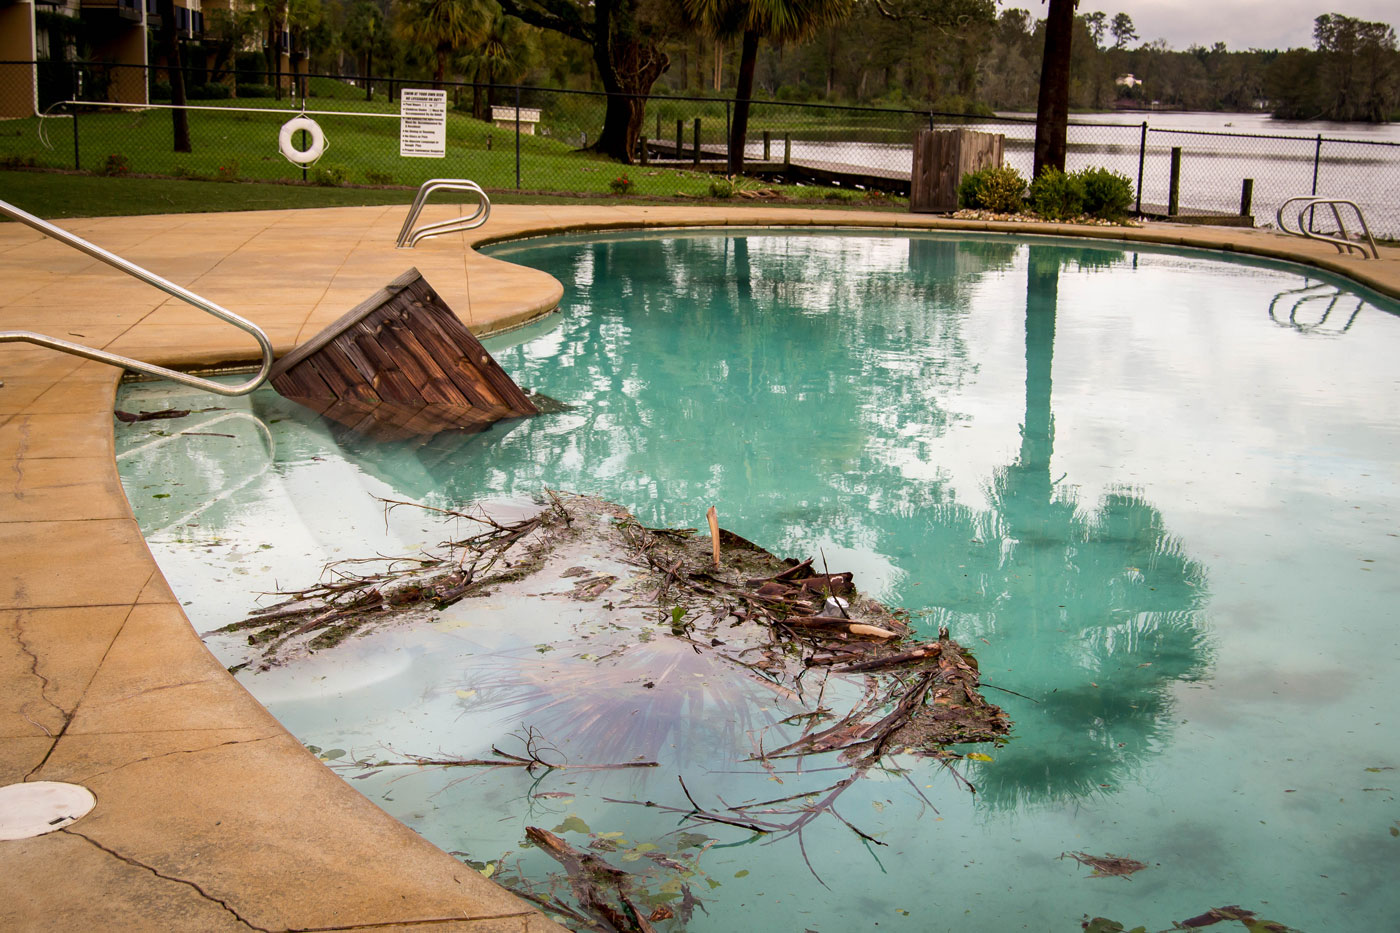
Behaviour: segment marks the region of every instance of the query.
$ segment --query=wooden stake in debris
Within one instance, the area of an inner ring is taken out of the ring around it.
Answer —
[[[713,561],[716,570],[720,569],[720,531],[717,516],[717,509],[712,505],[707,512],[707,518],[712,539]]]

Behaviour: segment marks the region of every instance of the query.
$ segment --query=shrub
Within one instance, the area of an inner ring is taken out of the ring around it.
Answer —
[[[150,99],[166,101],[171,100],[172,96],[172,90],[169,82],[152,82],[150,86]]]
[[[378,171],[376,170],[366,170],[365,173],[366,182],[371,185],[392,185],[396,182],[392,173]]]
[[[225,163],[218,166],[216,170],[217,177],[221,180],[230,181],[240,178],[240,167],[237,160],[230,160]]]
[[[1133,201],[1133,184],[1127,176],[1102,168],[1090,168],[1077,173],[1084,186],[1084,211],[1093,216],[1116,221],[1124,217]]]
[[[1083,179],[1078,175],[1070,175],[1055,169],[1046,169],[1031,182],[1029,193],[1029,202],[1035,213],[1048,220],[1057,221],[1070,220],[1084,213],[1085,188]]]
[[[349,178],[349,170],[343,166],[337,165],[325,165],[313,167],[310,179],[317,186],[332,187],[345,185]]]
[[[709,187],[709,193],[711,197],[719,199],[728,199],[733,197],[737,194],[739,187],[732,178],[724,177],[711,180]]]
[[[1026,188],[1026,182],[1016,169],[1006,166],[994,166],[964,175],[958,187],[958,205],[963,208],[989,210],[1000,213],[1016,213],[1022,209]]]
[[[274,90],[271,85],[250,83],[247,84],[241,83],[237,85],[236,93],[239,98],[270,98],[274,97]]]
[[[194,85],[188,89],[187,97],[192,100],[219,100],[231,98],[231,89],[226,85],[216,82],[202,84]]]
[[[118,176],[128,174],[130,170],[129,160],[125,155],[118,153],[108,155],[97,171],[98,175],[109,176]]]
[[[631,189],[634,183],[626,173],[621,175],[610,180],[608,184],[611,191],[616,194],[621,195],[626,195]]]

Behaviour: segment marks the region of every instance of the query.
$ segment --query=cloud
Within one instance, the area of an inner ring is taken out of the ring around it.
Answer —
[[[1325,13],[1339,13],[1361,19],[1393,23],[1397,22],[1394,0],[1213,0],[1209,2],[1169,2],[1165,0],[1080,0],[1079,13],[1101,9],[1111,18],[1120,11],[1131,16],[1142,43],[1164,38],[1172,48],[1180,50],[1195,44],[1208,46],[1223,40],[1229,49],[1313,47],[1312,32],[1314,18]],[[1035,11],[1032,15],[1043,16],[1043,11]],[[1025,0],[1012,0],[1012,5]]]

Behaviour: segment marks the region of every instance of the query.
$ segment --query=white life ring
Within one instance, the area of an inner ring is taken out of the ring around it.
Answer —
[[[326,149],[326,140],[323,132],[315,121],[305,116],[298,116],[286,122],[281,128],[279,135],[279,147],[282,154],[291,162],[301,165],[308,165],[318,160]],[[304,150],[297,149],[293,142],[294,133],[305,130],[310,136],[310,145]]]

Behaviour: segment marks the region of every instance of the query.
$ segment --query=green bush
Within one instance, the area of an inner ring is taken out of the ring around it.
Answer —
[[[711,180],[709,184],[709,193],[712,198],[721,199],[729,199],[734,197],[737,193],[739,189],[733,179],[726,177],[722,177]]]
[[[1084,213],[1085,183],[1079,174],[1070,175],[1055,169],[1046,169],[1032,181],[1029,191],[1029,202],[1033,211],[1046,220],[1059,221],[1070,220]]]
[[[128,174],[130,170],[130,161],[125,155],[118,153],[108,155],[102,165],[96,170],[98,175],[109,176],[119,176]]]
[[[326,187],[335,187],[347,184],[349,177],[349,171],[345,166],[327,165],[313,167],[310,174],[310,180],[316,185]]]
[[[231,90],[228,86],[217,82],[194,85],[188,89],[187,98],[193,100],[219,100],[231,98]]]
[[[150,86],[150,99],[154,101],[167,101],[172,99],[172,90],[169,82],[152,82]]]
[[[237,85],[236,93],[239,98],[270,98],[274,97],[274,90],[271,85],[250,83],[246,84],[241,83]]]
[[[1082,180],[1085,190],[1083,210],[1093,216],[1115,221],[1121,220],[1128,212],[1134,196],[1132,182],[1127,176],[1102,168],[1090,168],[1075,174]]]
[[[621,195],[626,195],[633,188],[634,184],[633,180],[625,173],[610,180],[608,184],[610,189],[614,194]]]
[[[958,204],[962,208],[987,210],[1002,213],[1016,213],[1022,209],[1027,183],[1017,170],[1008,166],[994,166],[964,175],[958,187]]]
[[[382,186],[394,185],[395,181],[393,173],[367,169],[364,173],[367,183],[371,185]]]

